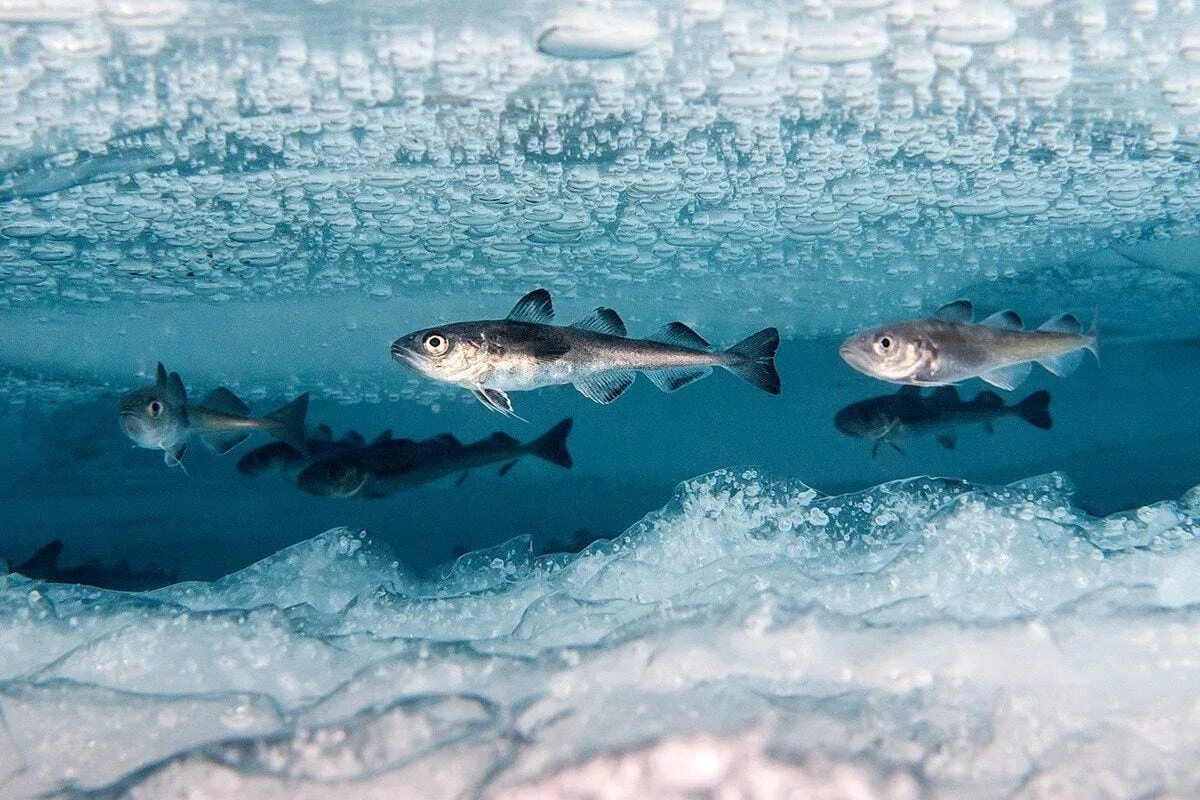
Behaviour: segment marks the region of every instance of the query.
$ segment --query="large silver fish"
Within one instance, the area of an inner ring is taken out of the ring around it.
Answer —
[[[973,323],[973,306],[968,300],[958,300],[943,307],[926,319],[895,322],[851,336],[840,347],[841,358],[860,372],[889,382],[922,386],[946,385],[977,377],[1001,389],[1012,390],[1028,377],[1032,362],[1037,362],[1055,375],[1064,376],[1075,370],[1083,360],[1085,350],[1098,356],[1097,324],[1086,331],[1075,315],[1063,314],[1053,318],[1035,330],[1025,330],[1020,317],[1014,311],[1001,311],[977,323]]]
[[[504,475],[527,453],[564,468],[572,467],[572,459],[566,444],[573,422],[568,417],[533,441],[522,443],[501,431],[472,444],[464,445],[451,435],[445,434],[418,442],[405,439],[392,439],[389,432],[365,447],[324,457],[307,466],[297,478],[298,487],[311,494],[343,498],[353,497],[374,499],[386,497],[396,492],[428,484],[450,475],[465,475],[470,470],[500,463],[499,475]]]
[[[771,394],[779,394],[780,382],[773,361],[780,340],[776,328],[763,329],[723,352],[711,350],[710,344],[681,322],[672,322],[647,339],[628,338],[621,318],[610,308],[601,308],[570,326],[554,326],[551,296],[545,289],[536,289],[523,297],[504,320],[461,322],[417,331],[395,341],[391,346],[392,358],[433,379],[470,389],[484,405],[507,416],[515,416],[507,393],[569,383],[596,403],[609,404],[622,394],[641,371],[662,391],[671,392],[708,375],[714,366],[723,368]]]
[[[168,373],[160,362],[157,366],[155,386],[132,391],[122,397],[119,404],[119,422],[126,434],[140,447],[163,450],[166,464],[180,466],[189,439],[194,435],[203,438],[216,453],[223,454],[247,439],[253,431],[260,430],[298,449],[305,447],[305,420],[309,398],[308,393],[302,394],[286,405],[260,418],[253,417],[244,403],[229,389],[222,387],[211,391],[199,405],[189,405],[185,389],[178,373]]]
[[[876,455],[882,442],[901,452],[899,440],[932,434],[937,442],[947,449],[954,449],[957,444],[957,429],[965,424],[980,423],[990,433],[996,420],[1006,416],[1015,416],[1038,428],[1047,429],[1053,427],[1049,411],[1050,393],[1044,390],[1033,393],[1015,405],[1006,405],[1000,396],[990,391],[980,392],[974,399],[964,401],[953,386],[939,387],[926,397],[919,387],[908,385],[891,395],[875,397],[849,404],[837,412],[834,425],[845,435],[872,441],[872,458]]]

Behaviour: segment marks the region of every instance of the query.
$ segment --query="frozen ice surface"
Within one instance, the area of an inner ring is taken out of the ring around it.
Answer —
[[[1200,508],[1194,495],[1100,520],[1072,508],[1067,480],[1055,474],[998,489],[920,477],[852,495],[828,496],[748,471],[723,472],[687,481],[670,504],[617,538],[577,554],[532,558],[526,539],[466,556],[434,578],[420,580],[398,571],[390,553],[353,530],[333,530],[213,584],[183,584],[139,596],[0,578],[0,792],[10,797],[81,796],[268,798],[429,797],[685,797],[715,789],[766,799],[788,786],[809,797],[1189,797],[1200,791],[1199,721]]]
[[[1192,283],[1172,264],[1095,261],[1096,247],[1197,233],[1200,36],[1194,3],[1150,0],[1061,4],[1029,0],[815,0],[805,3],[696,0],[651,4],[621,0],[568,7],[551,2],[331,3],[135,0],[113,3],[0,0],[0,237],[0,304],[254,299],[348,293],[381,301],[427,291],[517,297],[532,285],[653,315],[738,309],[740,316],[782,317],[799,333],[834,333],[870,319],[939,302],[960,291],[1023,293],[1027,316],[1059,312],[1066,292],[1073,308],[1103,307],[1109,325],[1145,324],[1139,311],[1113,301],[1132,286],[1156,306],[1159,324],[1194,327]]]

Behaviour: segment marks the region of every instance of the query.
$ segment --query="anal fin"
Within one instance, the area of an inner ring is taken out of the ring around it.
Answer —
[[[627,371],[610,371],[595,374],[581,379],[575,383],[576,388],[585,396],[597,403],[604,404],[611,403],[627,390],[634,381],[636,373]]]
[[[1057,376],[1064,377],[1075,371],[1083,363],[1085,350],[1080,349],[1056,356],[1039,359],[1038,363],[1046,369]]]
[[[994,369],[979,376],[983,380],[992,385],[1004,390],[1013,390],[1027,378],[1031,371],[1031,364],[1027,361]]]
[[[205,442],[217,455],[224,455],[250,437],[250,433],[239,431],[229,433],[212,433],[202,436]]]
[[[649,380],[663,392],[672,392],[709,375],[712,370],[706,367],[679,367],[681,368],[648,371],[644,373]]]

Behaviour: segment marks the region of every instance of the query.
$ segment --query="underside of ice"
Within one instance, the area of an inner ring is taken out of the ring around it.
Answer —
[[[616,538],[575,555],[533,557],[525,539],[466,556],[431,579],[414,579],[365,534],[335,529],[212,584],[185,583],[138,596],[33,582],[12,574],[1,581],[0,788],[6,796],[92,795],[286,798],[396,797],[396,786],[415,797],[689,796],[720,787],[769,798],[778,786],[810,787],[809,797],[1188,796],[1200,790],[1197,626],[1200,513],[1194,495],[1101,520],[1073,509],[1066,480],[1056,474],[998,489],[922,477],[852,495],[830,496],[748,471],[726,471],[688,481],[669,505]]]

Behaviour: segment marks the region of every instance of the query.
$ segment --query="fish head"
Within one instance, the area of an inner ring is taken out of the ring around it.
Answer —
[[[843,342],[839,350],[841,357],[853,368],[872,377],[895,383],[908,383],[917,382],[918,376],[930,373],[937,356],[936,349],[931,340],[922,330],[919,323],[902,322],[865,331],[850,337]]]
[[[866,401],[849,404],[837,412],[834,423],[839,432],[850,437],[870,440],[885,439],[895,431],[898,426],[898,419],[878,404]]]
[[[465,386],[481,385],[489,372],[491,351],[484,326],[471,323],[458,323],[416,331],[396,340],[389,348],[393,359],[434,380]]]
[[[119,402],[118,413],[119,422],[125,434],[140,447],[155,449],[170,449],[184,438],[187,421],[186,405],[179,404],[158,386],[135,390],[124,395]]]
[[[297,479],[298,486],[304,491],[317,496],[344,498],[352,497],[361,491],[371,477],[370,469],[359,459],[349,456],[340,456],[318,460],[301,471]]]

